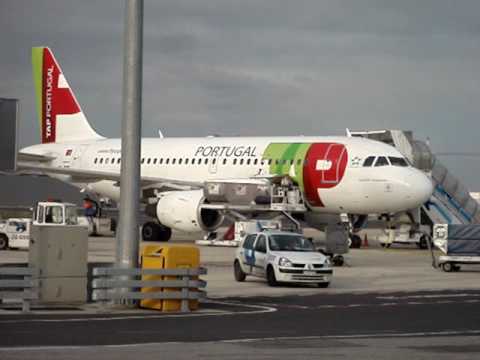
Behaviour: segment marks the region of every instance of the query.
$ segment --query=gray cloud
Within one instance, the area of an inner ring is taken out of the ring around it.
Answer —
[[[144,136],[156,136],[158,127],[171,136],[201,136],[213,133],[232,134],[342,134],[345,128],[406,128],[414,130],[419,137],[430,137],[436,151],[476,151],[477,144],[480,85],[480,1],[409,0],[399,1],[352,0],[310,1],[269,1],[187,0],[146,1],[145,5],[144,80]],[[52,47],[93,126],[105,135],[120,136],[122,62],[123,1],[113,0],[93,1],[5,0],[0,3],[0,30],[2,41],[0,96],[21,98],[22,104],[21,143],[28,144],[39,141],[35,110],[29,55],[31,45],[47,45]],[[448,158],[447,162],[473,187],[480,168],[480,159],[461,160]]]

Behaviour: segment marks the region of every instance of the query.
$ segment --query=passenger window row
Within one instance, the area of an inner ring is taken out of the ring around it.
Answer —
[[[208,164],[210,163],[214,165],[217,163],[217,158],[210,159],[208,158],[201,159],[201,158],[164,158],[141,158],[141,165],[176,165],[174,164],[183,165],[195,165]],[[232,158],[232,165],[258,165],[259,163],[262,165],[268,164],[269,165],[273,164],[278,165],[293,165],[296,161],[292,159],[263,159],[261,160],[257,158],[253,159],[249,158],[248,159],[240,158]],[[116,165],[121,163],[121,158],[94,158],[94,164]],[[225,158],[221,160],[222,165],[227,165],[228,159]],[[297,159],[296,164],[298,165],[302,165],[302,159]],[[305,165],[309,162],[304,159],[303,164]]]
[[[408,167],[409,165],[406,159],[401,157],[389,157],[381,156],[377,157],[373,156],[368,156],[365,160],[363,164],[363,167],[370,167],[374,164],[375,167],[388,166],[390,165],[400,167]]]

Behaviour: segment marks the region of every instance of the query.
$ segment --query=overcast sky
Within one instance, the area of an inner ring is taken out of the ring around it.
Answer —
[[[156,136],[159,128],[168,136],[249,135],[344,134],[345,128],[358,129],[398,128],[414,130],[417,139],[429,137],[436,152],[478,152],[480,100],[480,1],[370,0],[295,1],[259,0],[177,0],[163,1],[145,0],[143,136]],[[105,136],[116,137],[120,136],[123,18],[124,0],[87,1],[49,0],[0,0],[0,97],[18,97],[21,101],[20,141],[23,146],[39,142],[39,134],[31,72],[30,47],[46,45],[52,48],[92,125]],[[462,158],[446,157],[444,162],[474,190],[480,190],[480,157]]]

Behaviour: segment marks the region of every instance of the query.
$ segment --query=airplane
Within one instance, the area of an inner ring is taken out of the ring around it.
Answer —
[[[221,225],[224,219],[225,211],[207,206],[204,190],[207,183],[269,183],[280,177],[288,178],[299,190],[304,200],[307,214],[352,214],[365,217],[369,214],[390,214],[417,208],[429,199],[433,191],[432,182],[426,174],[410,165],[403,155],[393,147],[381,142],[363,138],[344,136],[211,137],[167,138],[161,134],[156,138],[141,138],[141,189],[154,189],[156,194],[151,215],[154,219],[143,225],[161,241],[169,241],[172,229],[186,232],[213,231]],[[121,195],[120,173],[121,163],[121,139],[106,138],[98,134],[89,123],[51,50],[47,47],[36,47],[31,50],[37,109],[40,121],[42,143],[20,149],[18,165],[20,169],[42,173],[74,185],[85,191],[118,201]]]

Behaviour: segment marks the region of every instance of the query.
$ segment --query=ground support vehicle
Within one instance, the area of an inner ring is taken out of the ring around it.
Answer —
[[[470,224],[466,225],[460,224],[436,224],[433,231],[434,237],[433,241],[435,246],[439,248],[445,255],[439,256],[438,263],[444,272],[460,271],[460,265],[469,264],[480,264],[480,225],[476,224]]]
[[[240,282],[244,281],[247,276],[265,277],[270,286],[275,286],[281,283],[303,283],[316,284],[320,287],[328,287],[332,279],[333,269],[329,258],[321,253],[316,251],[312,242],[299,234],[288,232],[265,230],[265,231],[249,234],[242,241],[236,252],[236,257],[233,265],[235,279]]]
[[[113,218],[102,217],[97,216],[95,217],[91,217],[79,216],[78,219],[79,224],[88,228],[89,236],[115,236],[116,224]]]
[[[412,224],[401,224],[395,227],[384,229],[377,237],[377,241],[382,245],[380,246],[389,248],[393,244],[415,244],[418,248],[423,249],[428,249],[428,241],[431,241],[430,232],[430,227],[427,225],[421,225],[417,228],[412,227]]]
[[[30,231],[32,220],[29,218],[10,218],[4,223],[0,224],[0,250],[5,250],[11,248],[19,248],[23,249],[28,248],[29,244],[30,236]]]

